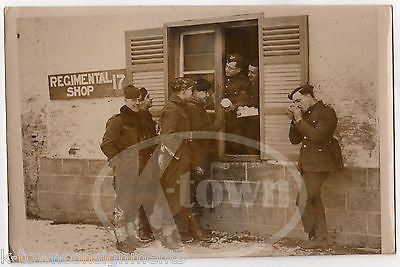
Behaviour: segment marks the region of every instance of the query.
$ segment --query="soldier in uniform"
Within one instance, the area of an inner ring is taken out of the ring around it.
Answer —
[[[223,128],[223,121],[220,119],[213,122],[210,116],[207,112],[205,108],[207,104],[207,100],[209,95],[209,90],[211,86],[210,82],[204,79],[195,80],[197,84],[194,88],[193,93],[187,108],[191,127],[191,131],[197,132],[202,131],[216,132]],[[216,157],[218,151],[215,151],[216,145],[215,140],[205,139],[198,139],[194,138],[190,144],[191,151],[195,151],[192,162],[192,177],[193,182],[190,196],[194,206],[192,209],[192,213],[197,216],[200,212],[201,207],[198,206],[198,201],[196,201],[196,189],[199,182],[204,179],[204,176],[210,172],[209,164],[212,159]],[[198,240],[205,240],[200,228],[199,231],[193,231],[192,233],[194,238]]]
[[[230,107],[225,109],[225,132],[238,135],[242,135],[242,130],[245,125],[242,125],[242,120],[237,119],[237,111],[238,107],[246,105],[247,97],[247,93],[248,81],[246,76],[243,72],[245,65],[244,59],[238,54],[233,54],[228,56],[225,67],[225,84],[224,97],[229,99],[232,103]],[[242,154],[244,148],[240,145],[236,143],[230,142],[226,142],[226,152],[229,154]]]
[[[248,70],[248,86],[246,91],[247,95],[246,105],[250,107],[254,107],[259,109],[259,74],[258,59],[254,59],[249,63]],[[260,115],[255,115],[257,116],[253,116],[242,118],[244,126],[246,127],[242,127],[245,129],[244,136],[257,141],[260,139],[259,135]],[[256,148],[248,146],[247,148],[246,146],[247,154],[252,155],[260,153]]]
[[[190,175],[192,160],[193,156],[189,144],[191,140],[185,139],[184,141],[178,134],[184,132],[190,132],[191,128],[190,123],[189,116],[187,112],[187,105],[191,98],[193,90],[196,85],[194,80],[187,78],[176,78],[171,84],[171,88],[172,94],[163,109],[159,121],[160,127],[161,151],[159,157],[160,168],[164,171],[160,181],[166,197],[170,211],[161,210],[156,205],[154,214],[161,214],[162,228],[163,233],[160,236],[160,240],[165,247],[172,249],[179,248],[181,235],[182,241],[188,241],[190,237],[185,235],[190,227],[194,230],[199,227],[194,220],[191,211],[187,207],[183,207],[181,203],[180,195],[186,195],[179,186],[179,182],[182,175]],[[171,225],[171,218],[168,218],[168,213],[173,214],[178,228],[177,230],[175,225]],[[166,164],[168,157],[170,160],[169,164]],[[162,136],[169,135],[168,138]],[[159,224],[156,228],[161,226]]]
[[[342,158],[339,145],[337,141],[333,136],[337,125],[337,119],[335,111],[330,107],[319,101],[314,97],[313,86],[306,84],[292,91],[288,96],[293,102],[289,107],[287,113],[289,118],[292,119],[289,134],[289,138],[292,144],[302,144],[298,163],[298,167],[304,182],[304,187],[300,190],[306,190],[307,196],[304,210],[302,214],[302,220],[305,231],[310,239],[303,244],[303,248],[322,248],[328,246],[327,235],[327,228],[324,207],[321,198],[321,186],[331,171],[343,167]],[[300,207],[299,197],[297,203]]]
[[[130,252],[143,245],[142,241],[137,239],[134,224],[139,207],[135,207],[135,203],[141,203],[135,196],[135,190],[138,177],[132,177],[132,170],[136,167],[140,174],[154,149],[153,147],[140,150],[139,155],[139,166],[135,165],[137,161],[133,160],[130,153],[120,153],[129,147],[142,141],[156,136],[156,126],[148,110],[152,104],[152,99],[145,88],[138,88],[132,85],[128,85],[123,89],[125,105],[120,108],[120,113],[113,116],[107,121],[105,133],[102,142],[100,146],[103,153],[107,156],[110,166],[114,167],[115,172],[114,181],[114,186],[116,193],[115,221],[117,242],[117,248],[122,251],[126,252]],[[151,229],[142,206],[139,212],[140,237],[149,240],[151,233]]]

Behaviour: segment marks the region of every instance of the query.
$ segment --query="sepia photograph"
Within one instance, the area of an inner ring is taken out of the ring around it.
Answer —
[[[4,13],[6,88],[9,253],[11,262],[100,262],[109,264],[126,262],[183,264],[185,259],[208,258],[381,254],[395,254],[395,201],[394,166],[392,6],[388,5],[227,5],[221,6],[122,6],[6,7]]]

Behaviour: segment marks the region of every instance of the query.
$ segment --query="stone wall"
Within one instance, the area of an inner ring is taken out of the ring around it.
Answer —
[[[260,161],[258,162],[219,162],[213,163],[211,174],[208,181],[210,188],[217,190],[222,189],[223,198],[212,202],[212,194],[208,199],[209,208],[204,208],[201,220],[203,227],[210,230],[221,230],[267,237],[279,230],[291,220],[297,210],[296,201],[298,189],[296,180],[299,176],[294,167],[278,165]],[[38,217],[44,219],[49,219],[59,222],[65,222],[100,223],[93,209],[93,186],[96,179],[105,178],[100,194],[100,198],[103,209],[107,216],[111,219],[115,197],[112,184],[112,173],[110,169],[107,175],[99,177],[99,171],[107,165],[105,160],[90,160],[50,158],[40,158],[40,176],[36,188],[38,203]],[[348,167],[343,170],[331,173],[325,182],[322,191],[322,195],[325,206],[330,241],[337,244],[358,247],[380,247],[380,184],[379,169],[373,168],[352,168]],[[300,221],[288,233],[287,237],[306,238]]]
[[[107,162],[103,160],[93,160],[50,158],[40,158],[40,178],[36,185],[36,190],[38,207],[35,212],[39,218],[53,220],[57,223],[100,223],[94,209],[93,200],[94,193],[93,190],[95,181],[99,178],[98,174],[103,167],[107,166]],[[112,170],[107,167],[108,171],[107,175],[101,177],[104,181],[100,192],[97,194],[100,198],[102,207],[106,215],[111,219],[115,201],[115,195],[113,187],[113,181]]]

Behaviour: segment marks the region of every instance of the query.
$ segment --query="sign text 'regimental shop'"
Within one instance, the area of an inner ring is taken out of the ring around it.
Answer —
[[[97,98],[117,96],[122,96],[123,94],[122,89],[125,78],[125,69],[119,69],[117,70],[110,70],[87,72],[48,75],[49,91],[51,100],[64,99],[91,98]]]

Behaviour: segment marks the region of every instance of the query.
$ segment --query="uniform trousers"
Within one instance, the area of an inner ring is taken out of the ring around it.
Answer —
[[[305,232],[309,234],[310,236],[326,238],[327,236],[327,228],[325,215],[325,211],[321,197],[321,188],[325,180],[329,174],[329,172],[303,172],[302,176],[304,183],[299,192],[303,192],[306,191],[307,195],[305,206],[301,216]],[[297,199],[297,205],[301,206],[299,202],[299,196]]]

